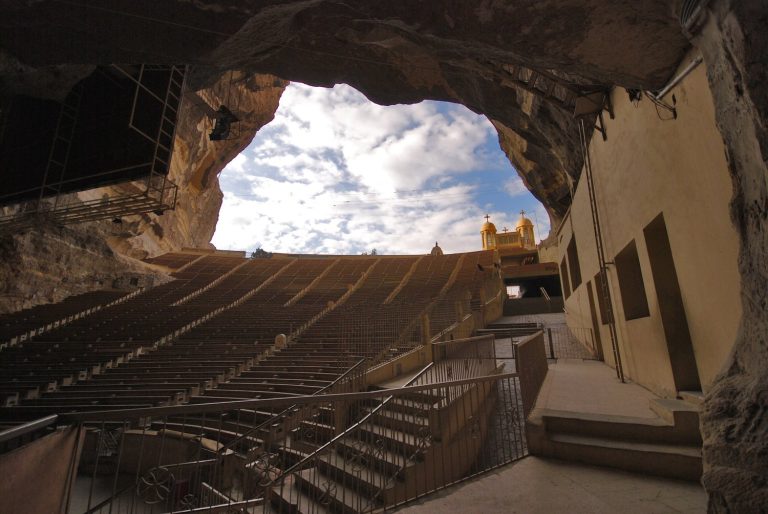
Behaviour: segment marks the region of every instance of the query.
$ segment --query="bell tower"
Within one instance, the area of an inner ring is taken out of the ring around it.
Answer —
[[[520,240],[523,247],[527,249],[535,249],[536,245],[533,224],[525,215],[525,210],[520,210],[520,217],[516,225],[516,230],[520,236]]]
[[[485,216],[486,221],[483,225],[481,229],[482,242],[482,246],[483,250],[491,250],[497,248],[496,237],[497,230],[494,224],[490,222],[490,215]]]

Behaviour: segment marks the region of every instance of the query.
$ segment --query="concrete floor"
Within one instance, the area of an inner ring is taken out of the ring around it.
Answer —
[[[667,513],[706,513],[707,496],[700,484],[650,476],[571,462],[529,456],[511,465],[437,493],[403,507],[398,512],[415,514],[454,513],[510,513],[533,514],[580,513],[600,514]],[[538,398],[536,408],[597,414],[646,418],[659,418],[650,408],[648,403],[657,396],[637,384],[619,382],[613,369],[601,362],[576,359],[561,359],[549,362],[549,372]],[[498,320],[514,322],[534,321],[550,325],[564,322],[562,314],[547,314]],[[507,371],[514,371],[509,338],[496,341],[498,363],[507,362]]]
[[[546,313],[525,315],[507,316],[503,316],[493,322],[495,323],[540,323],[545,326],[563,325],[566,324],[565,315],[562,311],[558,313]]]
[[[403,507],[398,512],[411,514],[460,513],[508,513],[536,514],[581,513],[597,514],[706,513],[707,495],[699,484],[660,478],[574,463],[535,457],[527,457],[522,460],[476,479],[455,486]]]
[[[613,369],[599,361],[560,359],[555,362],[550,361],[547,376],[537,399],[536,408],[597,414],[651,418],[659,417],[649,407],[651,400],[659,397],[637,384],[619,382]]]

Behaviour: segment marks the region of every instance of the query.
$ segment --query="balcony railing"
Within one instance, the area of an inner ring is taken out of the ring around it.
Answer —
[[[59,422],[84,426],[86,437],[69,513],[223,512],[381,512],[515,460],[527,455],[520,381],[517,373],[502,373],[496,366],[492,336],[438,343],[435,349],[435,362],[428,365],[404,387],[351,393],[361,384],[363,365],[359,363],[327,390],[317,395],[124,410],[61,414]]]
[[[527,453],[518,375],[510,373],[376,391],[245,401],[66,415],[64,420],[89,426],[75,490],[68,512],[372,512],[385,510],[523,457]],[[308,414],[277,441],[254,434],[246,452],[242,444],[226,444],[237,439],[225,414],[277,407],[294,408]]]

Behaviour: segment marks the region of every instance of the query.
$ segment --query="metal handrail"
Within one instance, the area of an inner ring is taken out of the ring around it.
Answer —
[[[317,455],[321,453],[339,440],[347,436],[366,422],[380,410],[390,401],[394,398],[395,394],[390,394],[377,406],[355,423],[310,454],[285,470],[281,476],[288,476],[294,471],[301,468],[305,463],[310,461]],[[433,365],[433,363],[429,363],[403,386],[400,388],[376,392],[378,396],[387,391],[401,391],[406,388],[409,389],[408,384],[410,384],[429,370]],[[434,386],[429,387],[434,389]]]
[[[418,457],[418,450],[411,455],[399,466],[395,472],[390,474],[386,481],[379,487],[377,492],[373,495],[372,495],[368,505],[370,507],[377,498],[381,498],[382,494],[386,489],[407,467],[411,463]],[[436,405],[442,405],[443,408],[453,403],[448,398],[442,398]],[[487,336],[478,336],[468,339],[475,339]],[[378,407],[383,407],[385,402],[384,402]],[[498,366],[497,371],[503,368],[499,367]],[[457,401],[457,398],[452,401]]]
[[[245,432],[222,447],[219,453],[232,448],[242,441],[247,439],[264,428],[273,424],[277,420],[283,417],[299,405],[293,403],[292,405],[258,425]],[[365,363],[366,359],[362,358],[353,366],[346,371],[332,382],[309,396],[317,396],[321,395],[326,391],[330,389],[341,381],[359,367]]]
[[[465,343],[483,340],[488,339],[494,339],[494,334],[488,334],[486,335],[474,336],[466,338],[447,341],[439,341],[431,343],[434,346],[447,345],[461,343]]]
[[[111,503],[116,499],[128,491],[134,489],[137,485],[133,483],[129,483],[129,484],[116,491],[110,496],[86,510],[83,514],[93,514],[100,511],[104,507]],[[192,461],[180,463],[162,465],[163,468],[170,469],[176,468],[191,464],[199,467],[202,466],[214,466],[219,462],[215,459],[203,459],[205,460]]]
[[[136,420],[152,416],[161,417],[165,416],[201,413],[222,412],[246,408],[272,407],[281,405],[317,403],[319,397],[310,395],[305,396],[283,397],[265,399],[237,400],[232,401],[175,406],[150,407],[131,409],[121,409],[97,411],[88,411],[59,414],[59,420],[63,423],[76,423],[92,421],[119,421]],[[433,389],[440,387],[448,387],[488,381],[518,377],[517,372],[499,375],[495,375],[435,383],[431,384],[356,393],[327,394],[321,396],[324,402],[331,402],[377,398],[383,395],[390,394],[396,396]]]
[[[51,415],[16,426],[0,432],[0,443],[12,440],[27,434],[54,424],[58,420],[58,415]]]
[[[315,395],[323,394],[325,391],[330,389],[350,374],[357,368],[366,362],[367,358],[361,358],[355,365],[350,368],[344,373],[329,384],[312,394],[312,396],[317,396]]]

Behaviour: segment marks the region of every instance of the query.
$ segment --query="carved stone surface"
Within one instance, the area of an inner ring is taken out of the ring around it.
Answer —
[[[113,62],[195,63],[192,90],[210,88],[231,69],[270,74],[315,85],[351,84],[381,105],[435,99],[458,102],[493,119],[503,148],[530,188],[556,219],[567,210],[567,175],[577,176],[581,164],[573,119],[503,81],[497,63],[516,63],[570,74],[575,80],[654,89],[665,83],[688,46],[674,14],[681,1],[606,2],[601,0],[564,0],[436,3],[405,0],[346,2],[324,0],[267,2],[224,0],[215,3],[143,0],[103,2],[98,9],[77,6],[87,4],[42,0],[34,3],[6,2],[0,8],[0,72],[5,90],[19,90],[32,73],[44,90],[33,94],[56,97],[83,71],[77,66]],[[768,166],[768,90],[765,86],[768,49],[765,2],[712,0],[709,7],[715,14],[693,42],[703,50],[719,123],[734,181],[733,219],[740,233],[744,321],[731,360],[708,395],[702,421],[705,443],[705,485],[711,493],[711,512],[746,512],[768,504],[768,430],[766,413],[768,353]],[[252,91],[265,96],[254,112],[255,121],[243,139],[212,156],[208,165],[198,160],[208,155],[200,118],[189,117],[180,131],[182,162],[197,163],[184,169],[180,185],[187,190],[176,213],[161,220],[143,219],[114,245],[122,253],[138,256],[183,244],[206,243],[212,232],[220,198],[215,175],[273,115],[283,84]],[[0,243],[0,250],[14,256],[0,272],[9,277],[25,265],[45,267],[45,249],[34,246],[39,236],[19,235]],[[73,287],[52,280],[50,286],[37,285],[41,298],[58,298]],[[89,235],[112,241],[106,230],[62,233],[67,243]],[[69,251],[54,249],[50,261],[74,259],[83,249]],[[106,260],[115,259],[99,242],[84,247]],[[191,189],[192,177],[203,178],[199,192]],[[30,291],[17,291],[28,302],[36,301]],[[113,261],[102,269],[114,270],[117,264]]]
[[[710,3],[712,14],[695,42],[701,48],[706,62],[720,130],[725,143],[734,186],[731,215],[741,239],[739,266],[742,278],[742,323],[731,357],[706,397],[702,421],[704,445],[704,469],[703,482],[710,495],[709,512],[716,513],[761,512],[768,503],[768,350],[768,202],[768,131],[768,91],[764,85],[768,70],[768,33],[765,29],[768,15],[764,2],[740,2],[723,0]]]
[[[348,3],[331,0],[272,2],[225,0],[220,2],[150,1],[89,3],[44,0],[33,3],[4,3],[0,8],[0,90],[60,99],[77,79],[88,74],[94,64],[118,62],[192,63],[188,94],[205,101],[215,109],[228,98],[238,98],[238,138],[216,143],[207,140],[208,120],[195,97],[183,106],[170,178],[180,186],[177,210],[159,217],[151,214],[125,219],[117,235],[107,222],[75,228],[74,233],[96,234],[110,245],[108,250],[86,245],[85,250],[104,255],[103,264],[95,260],[88,269],[113,275],[114,253],[139,259],[187,246],[206,246],[213,234],[222,197],[216,176],[251,140],[259,128],[271,120],[286,82],[275,77],[323,86],[347,82],[381,105],[435,99],[461,103],[492,120],[500,133],[500,144],[534,194],[544,203],[556,223],[569,205],[566,175],[578,176],[581,166],[576,127],[571,115],[508,83],[501,64],[516,64],[552,70],[574,82],[657,87],[668,78],[688,45],[667,2],[651,0],[639,5],[586,0],[498,3],[479,1],[451,4],[414,3],[408,0]],[[32,287],[8,286],[16,300],[0,307],[0,312],[64,297],[80,289],[52,274]],[[229,91],[230,69],[256,75],[245,81],[236,73],[236,91]],[[53,259],[74,260],[80,250],[55,249]],[[25,265],[17,259],[4,260],[0,274]],[[13,245],[28,245],[29,235],[15,235]],[[50,237],[43,228],[41,238]]]
[[[1,44],[9,55],[36,70],[45,66],[113,62],[161,62],[194,64],[190,85],[195,90],[211,87],[228,70],[265,73],[318,86],[348,83],[379,104],[412,103],[427,99],[458,102],[494,121],[500,129],[501,142],[513,163],[555,218],[563,215],[568,205],[564,174],[579,175],[581,164],[576,126],[570,115],[511,84],[501,66],[511,64],[554,70],[573,82],[653,88],[661,86],[670,76],[689,45],[679,28],[672,4],[662,0],[631,3],[594,0],[560,0],[492,2],[478,0],[453,4],[423,2],[416,4],[409,0],[345,2],[330,0],[264,2],[227,0],[211,3],[139,0],[128,3],[114,0],[100,4],[98,9],[81,4],[41,0],[31,6],[10,3],[0,7]],[[46,34],[45,38],[31,39],[29,33]],[[29,73],[16,73],[18,82]]]

